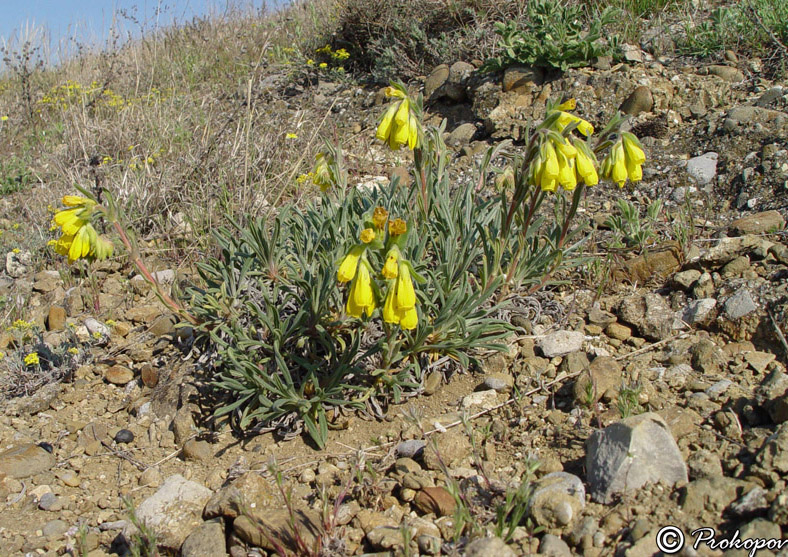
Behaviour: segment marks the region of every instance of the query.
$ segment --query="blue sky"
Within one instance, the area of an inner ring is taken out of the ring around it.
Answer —
[[[138,36],[142,30],[149,31],[178,22],[190,21],[193,17],[224,12],[228,6],[257,9],[265,5],[270,8],[283,1],[277,0],[197,0],[0,0],[0,44],[25,34],[25,29],[29,29],[31,25],[46,29],[51,52],[54,62],[59,52],[72,52],[76,43],[87,45],[105,45],[114,20],[124,39],[131,35]]]

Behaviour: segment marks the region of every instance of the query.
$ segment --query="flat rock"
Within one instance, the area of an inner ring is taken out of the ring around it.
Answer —
[[[106,369],[104,373],[104,378],[110,383],[118,385],[125,385],[134,379],[134,372],[128,368],[122,365],[116,364]]]
[[[733,66],[717,65],[711,65],[707,67],[708,74],[716,76],[725,81],[733,83],[738,83],[744,81],[744,74],[739,70]]]
[[[698,185],[703,186],[710,184],[716,176],[717,172],[718,153],[714,152],[709,152],[702,155],[688,159],[686,169],[689,175]]]
[[[654,103],[653,96],[650,89],[648,87],[641,85],[636,88],[624,101],[618,109],[624,113],[635,116],[643,112],[649,112],[652,110]]]
[[[746,488],[751,487],[747,482],[740,480],[723,476],[714,476],[695,480],[687,484],[682,491],[679,502],[685,513],[697,515],[705,511],[716,513],[720,513],[743,494]]]
[[[551,557],[571,557],[572,553],[567,543],[557,536],[552,534],[545,534],[540,541],[539,550],[539,554]]]
[[[613,358],[601,356],[596,358],[589,364],[587,372],[579,376],[573,387],[573,393],[576,401],[583,403],[589,402],[587,401],[590,392],[593,397],[593,402],[597,402],[607,393],[611,393],[614,399],[622,384],[623,372],[621,365]]]
[[[580,331],[561,330],[551,333],[540,339],[539,345],[545,358],[551,358],[568,354],[580,350],[585,339],[585,335]]]
[[[504,92],[513,91],[520,93],[530,93],[533,87],[543,84],[544,78],[544,72],[541,68],[521,65],[514,65],[509,67],[504,71],[502,87]]]
[[[260,547],[270,551],[277,551],[270,540],[274,540],[288,550],[297,552],[298,548],[293,537],[293,524],[290,513],[285,509],[270,508],[259,510],[249,515],[241,515],[233,521],[233,531],[240,539],[249,544]],[[317,539],[321,534],[321,526],[322,522],[319,514],[311,509],[295,510],[293,520],[299,535],[308,547],[313,547]]]
[[[186,539],[180,549],[182,557],[221,557],[226,555],[226,545],[223,521],[218,519],[214,519],[202,523],[191,532]]]
[[[681,320],[690,325],[698,324],[702,324],[708,321],[714,315],[713,312],[717,304],[717,300],[713,298],[701,298],[703,299],[693,300],[689,302],[682,312]]]
[[[17,447],[14,447],[0,453],[0,476],[6,476],[10,478],[26,478],[46,471],[53,467],[55,463],[55,456],[36,444],[25,444]]]
[[[675,314],[663,297],[656,293],[648,292],[644,294],[634,294],[623,299],[617,307],[617,312],[620,319],[636,327],[641,336],[653,341],[659,341],[669,336],[673,329]]]
[[[236,518],[241,515],[244,509],[262,509],[276,506],[278,498],[275,488],[264,478],[256,472],[246,472],[229,485],[224,487],[213,495],[205,506],[203,517],[207,519],[219,517]]]
[[[477,391],[463,397],[462,402],[462,408],[467,409],[473,408],[487,410],[497,406],[498,400],[497,391],[490,388],[489,390]]]
[[[418,491],[413,501],[414,506],[420,511],[425,514],[431,513],[438,517],[453,515],[456,509],[456,502],[453,496],[443,487],[426,487]]]
[[[735,220],[729,225],[729,229],[735,234],[739,235],[748,234],[761,234],[781,230],[785,225],[785,220],[779,212],[772,210],[761,212],[746,216]]]
[[[635,490],[650,482],[662,481],[670,485],[687,481],[687,470],[679,450],[664,419],[656,413],[649,412],[628,418],[591,434],[587,445],[586,466],[591,496],[595,501],[606,504],[611,502],[614,494]]]
[[[754,351],[744,352],[744,358],[753,370],[759,373],[764,373],[771,362],[775,360],[776,356],[770,352]]]
[[[740,288],[723,303],[723,310],[727,317],[733,320],[743,317],[757,310],[758,307],[748,289],[744,288]]]
[[[191,532],[202,523],[201,517],[203,508],[212,494],[211,490],[198,483],[187,480],[181,475],[176,474],[168,477],[157,491],[137,506],[136,511],[138,519],[146,524],[156,532],[158,546],[176,550],[181,547],[184,541]],[[133,528],[128,524],[123,533],[127,540],[133,536]]]
[[[489,537],[485,538],[479,538],[474,540],[467,545],[463,554],[464,557],[516,557],[516,553],[501,539],[497,537]]]
[[[666,243],[648,250],[648,252],[625,261],[622,266],[613,270],[613,279],[621,281],[626,280],[633,283],[641,284],[656,281],[661,283],[680,268],[682,257],[680,246],[675,242],[666,242]]]

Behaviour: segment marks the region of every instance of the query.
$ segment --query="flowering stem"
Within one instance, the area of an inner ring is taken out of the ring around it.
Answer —
[[[420,182],[421,190],[421,198],[423,209],[423,213],[426,218],[427,213],[428,215],[429,207],[427,193],[427,186],[426,171],[424,167],[423,152],[423,148],[419,147],[414,150],[414,163],[417,170],[417,176]]]
[[[113,220],[112,224],[130,255],[131,261],[137,268],[141,274],[154,288],[160,299],[175,312],[182,316],[193,325],[199,324],[199,320],[182,307],[181,305],[165,292],[158,281],[149,270],[140,256],[137,248],[131,241],[126,231],[117,220]]]

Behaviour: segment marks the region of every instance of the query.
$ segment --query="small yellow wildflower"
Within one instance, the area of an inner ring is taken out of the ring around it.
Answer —
[[[314,60],[310,59],[307,59],[306,64],[309,66],[313,66],[314,64]]]
[[[0,359],[3,359],[5,357],[5,353],[1,351],[0,352]]]
[[[15,223],[12,225],[12,229],[14,230],[18,230],[19,229],[21,225],[19,223]]]
[[[325,62],[321,62],[319,65],[319,68],[322,69],[326,69],[328,66],[329,65]]]
[[[596,160],[592,151],[587,147],[586,142],[573,138],[573,143],[577,151],[575,162],[575,167],[578,181],[583,180],[587,186],[593,186],[598,184],[599,179],[596,167]]]
[[[9,117],[6,115],[4,115],[0,117],[0,120],[3,121],[7,121]]]
[[[68,353],[69,353],[73,355],[78,355],[80,350],[75,347],[72,347],[68,349]]]
[[[115,327],[117,323],[113,320],[109,319],[105,321],[106,326],[109,327]]]
[[[332,57],[338,60],[344,60],[350,57],[350,55],[346,49],[342,48],[341,48],[332,53]]]
[[[25,356],[24,361],[25,365],[30,366],[34,365],[38,365],[40,362],[38,354],[36,352],[32,352]]]
[[[376,237],[376,233],[374,229],[370,228],[365,228],[360,234],[360,239],[364,244],[368,244],[373,241]]]
[[[13,248],[12,252],[15,254],[18,254],[22,251],[18,248]]]
[[[405,221],[401,218],[397,218],[392,221],[389,221],[389,232],[392,236],[396,236],[404,234],[407,232],[407,225]]]
[[[377,206],[374,211],[372,218],[373,223],[377,229],[383,229],[388,219],[388,212],[382,207]]]
[[[297,139],[297,134],[291,132],[286,134],[286,139]]]

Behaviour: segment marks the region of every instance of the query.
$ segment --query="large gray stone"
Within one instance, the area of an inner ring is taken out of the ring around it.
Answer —
[[[566,330],[560,330],[549,334],[544,337],[538,342],[543,354],[547,358],[551,358],[568,354],[574,352],[579,351],[582,347],[585,336],[582,332]]]
[[[586,466],[591,495],[594,500],[601,503],[610,503],[614,494],[627,492],[641,487],[647,483],[661,481],[671,485],[687,481],[687,470],[678,447],[671,434],[668,426],[662,417],[654,413],[644,413],[621,421],[596,432],[590,437],[587,447]]]
[[[189,534],[202,523],[201,515],[205,504],[212,495],[211,490],[198,483],[187,480],[181,475],[176,474],[168,477],[160,489],[141,503],[136,509],[137,518],[155,531],[158,545],[165,548],[176,550],[180,548]],[[132,525],[128,525],[124,532],[125,539],[131,539],[135,530]]]
[[[687,163],[686,170],[690,177],[698,184],[702,186],[708,185],[716,177],[718,156],[717,152],[710,152],[699,156],[691,158]]]
[[[641,335],[650,340],[659,341],[669,336],[674,328],[675,314],[663,297],[655,293],[648,292],[644,294],[635,294],[623,299],[617,307],[618,316],[624,321],[636,327]]]

